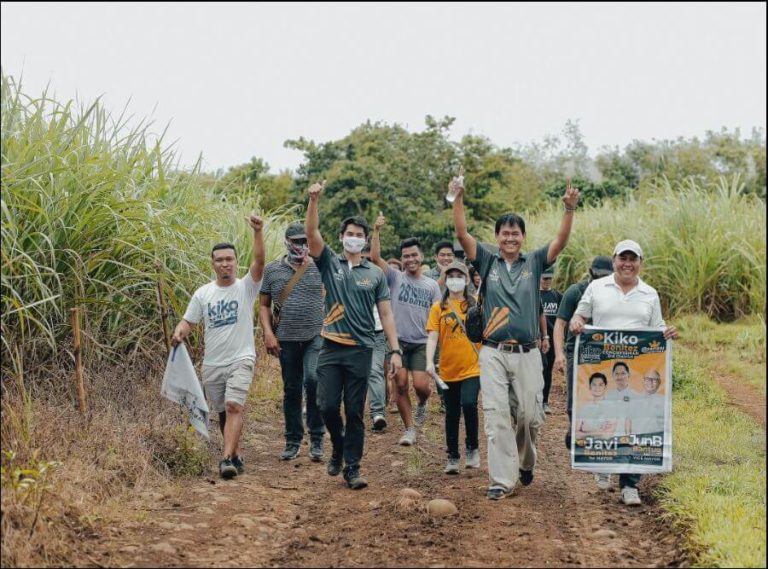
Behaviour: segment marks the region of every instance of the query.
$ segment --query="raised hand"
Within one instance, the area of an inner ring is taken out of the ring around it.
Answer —
[[[262,218],[253,213],[245,217],[249,224],[255,232],[259,232],[263,230],[264,223]]]
[[[566,189],[565,193],[562,199],[567,209],[571,210],[575,209],[578,203],[580,197],[580,193],[578,189],[571,186],[571,180],[569,177],[567,180]]]
[[[377,218],[374,224],[374,230],[380,230],[386,223],[386,219],[384,215],[383,214],[380,210]]]
[[[318,199],[321,193],[325,186],[327,180],[323,180],[322,182],[313,184],[309,187],[308,191],[310,199]]]

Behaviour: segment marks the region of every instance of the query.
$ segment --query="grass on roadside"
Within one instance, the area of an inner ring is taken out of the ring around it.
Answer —
[[[661,504],[672,514],[674,523],[685,535],[689,551],[696,566],[711,567],[766,567],[766,448],[765,433],[756,422],[728,404],[726,392],[712,380],[708,360],[704,359],[697,338],[690,348],[676,345],[674,363],[675,390],[674,409],[674,437],[675,461],[674,472],[661,480]],[[721,325],[707,332],[733,338],[731,345],[738,343],[739,334],[726,335],[725,329],[737,329]],[[760,374],[765,382],[765,370]]]

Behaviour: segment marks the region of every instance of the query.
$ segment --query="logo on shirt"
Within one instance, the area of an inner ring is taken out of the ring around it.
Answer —
[[[523,280],[528,279],[532,276],[532,272],[528,269],[523,269],[522,273],[521,271],[520,279]]]
[[[370,288],[374,285],[373,284],[370,278],[364,278],[356,282],[359,287]]]
[[[338,281],[340,282],[344,280],[344,275],[343,270],[339,267],[334,274],[334,278]]]
[[[238,314],[239,304],[237,300],[227,301],[222,299],[213,304],[207,303],[207,313],[210,328],[216,328],[224,326],[236,324],[238,320]]]
[[[494,282],[498,282],[500,278],[500,277],[496,268],[497,267],[494,267],[489,275],[489,279]]]

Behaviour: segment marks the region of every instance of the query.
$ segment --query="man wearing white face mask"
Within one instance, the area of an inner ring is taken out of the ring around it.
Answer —
[[[316,373],[317,361],[322,341],[320,334],[323,318],[323,287],[318,269],[308,256],[307,239],[303,223],[293,223],[285,230],[285,243],[287,254],[268,265],[265,269],[261,290],[259,316],[268,353],[280,359],[284,393],[283,409],[285,422],[286,447],[281,456],[282,461],[295,459],[299,454],[304,434],[302,414],[302,400],[305,388],[307,398],[307,427],[310,437],[309,458],[315,462],[320,462],[324,454],[323,448],[324,426],[316,402],[317,377]],[[277,309],[278,321],[274,322],[273,305]]]
[[[363,453],[365,431],[363,422],[364,406],[375,338],[373,306],[377,306],[384,331],[392,350],[389,372],[394,373],[402,366],[401,355],[389,298],[389,290],[384,275],[380,269],[363,258],[361,253],[367,239],[368,227],[366,220],[357,217],[347,218],[342,222],[339,233],[344,249],[343,254],[337,255],[325,244],[319,229],[318,202],[326,182],[313,184],[308,190],[309,198],[305,226],[310,253],[319,269],[326,292],[325,302],[326,312],[322,334],[324,339],[317,365],[318,385],[317,402],[333,445],[333,452],[327,467],[328,475],[335,476],[344,471],[344,478],[349,488],[360,489],[367,487],[367,480],[360,475],[360,463]],[[346,426],[339,412],[343,397],[346,420]]]

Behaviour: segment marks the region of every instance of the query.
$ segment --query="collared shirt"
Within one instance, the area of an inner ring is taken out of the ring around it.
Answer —
[[[562,299],[558,309],[557,318],[565,321],[565,336],[566,334],[565,346],[566,350],[572,351],[574,349],[576,338],[571,332],[569,327],[569,323],[577,308],[579,302],[590,282],[589,280],[585,279],[574,284],[568,287]],[[586,321],[587,324],[591,324],[591,318]]]
[[[659,296],[655,289],[638,278],[638,284],[626,294],[616,282],[613,274],[594,280],[590,283],[579,302],[575,314],[587,318],[591,318],[594,326],[601,328],[631,329],[636,328],[665,328],[665,323],[662,317]]]
[[[319,257],[315,258],[326,292],[325,304],[326,314],[321,335],[325,338],[336,343],[349,346],[361,346],[373,349],[375,341],[373,306],[380,300],[389,300],[390,295],[384,274],[379,267],[364,259],[357,265],[350,267],[347,258],[342,254],[337,256],[326,244]]]
[[[513,340],[523,343],[534,342],[539,336],[539,315],[541,308],[539,288],[541,274],[546,266],[549,244],[528,253],[521,253],[514,263],[509,264],[500,256],[499,251],[478,242],[475,265],[483,276],[491,264],[485,287],[485,297],[483,301],[483,313],[485,328],[482,337],[498,342]]]

